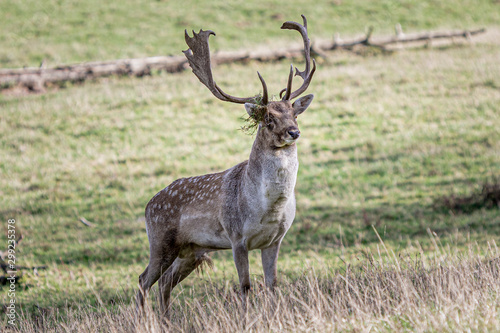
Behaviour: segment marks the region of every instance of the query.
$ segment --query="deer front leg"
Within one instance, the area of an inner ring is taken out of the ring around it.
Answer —
[[[240,283],[240,287],[243,305],[246,309],[246,299],[251,286],[250,281],[249,267],[248,254],[248,250],[243,241],[233,245],[233,256],[234,260],[237,270]]]
[[[281,242],[278,242],[277,244],[265,249],[262,249],[261,252],[262,263],[264,272],[266,286],[271,290],[273,290],[277,283],[277,260]]]

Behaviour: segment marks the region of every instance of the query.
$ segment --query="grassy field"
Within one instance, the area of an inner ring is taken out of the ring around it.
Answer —
[[[196,298],[190,290],[183,290],[184,297],[177,299],[173,306],[171,321],[166,324],[150,306],[146,307],[146,315],[139,318],[125,300],[119,299],[114,308],[101,301],[95,306],[82,305],[68,308],[64,322],[54,313],[42,316],[24,315],[19,328],[24,332],[39,332],[42,326],[52,332],[163,332],[264,332],[337,331],[424,332],[444,332],[497,331],[500,324],[500,286],[498,282],[500,266],[499,253],[495,246],[483,249],[472,247],[461,253],[453,249],[440,248],[440,254],[431,259],[404,257],[384,259],[380,256],[368,256],[362,265],[355,267],[347,264],[343,270],[302,270],[300,277],[292,279],[282,278],[278,289],[273,293],[268,293],[258,278],[254,282],[256,286],[249,302],[249,311],[245,314],[242,310],[238,292],[228,284],[206,281]],[[496,259],[484,260],[483,250]]]
[[[469,292],[490,307],[487,313],[498,316],[498,252],[494,249],[500,238],[500,211],[482,199],[451,207],[461,199],[480,194],[484,183],[500,183],[500,44],[497,38],[486,38],[480,43],[417,49],[365,56],[350,52],[334,52],[326,59],[318,59],[319,67],[309,91],[316,96],[311,108],[298,119],[302,134],[299,144],[300,167],[296,189],[297,217],[283,244],[279,264],[285,304],[322,304],[324,312],[316,322],[304,312],[304,325],[279,317],[286,330],[305,330],[309,324],[313,329],[365,329],[422,331],[420,317],[407,313],[409,320],[403,326],[404,312],[359,308],[364,317],[317,300],[339,276],[347,277],[346,265],[355,269],[360,280],[372,253],[380,262],[380,276],[398,276],[399,254],[423,262],[424,275],[434,282],[440,264],[463,273],[458,281],[466,284],[474,265],[489,267],[493,286],[482,285]],[[123,319],[125,330],[153,331],[159,324],[155,316],[139,328],[133,326],[130,302],[149,256],[143,216],[144,206],[155,193],[177,178],[223,170],[248,158],[253,138],[237,130],[243,125],[244,107],[217,101],[190,71],[175,75],[159,74],[144,78],[116,77],[50,90],[46,94],[19,96],[0,93],[0,217],[2,234],[0,250],[7,248],[7,219],[16,218],[16,234],[24,236],[16,251],[19,266],[46,266],[46,270],[24,270],[15,294],[28,330],[52,327],[71,332],[71,325],[85,331],[85,322],[108,323]],[[412,32],[436,28],[472,28],[485,26],[498,33],[500,3],[493,1],[402,1],[369,2],[333,1],[310,6],[293,0],[282,6],[275,2],[250,2],[214,3],[211,13],[188,2],[181,7],[171,2],[141,2],[125,5],[84,2],[0,2],[0,25],[0,67],[35,66],[44,58],[51,64],[178,53],[183,46],[183,28],[210,28],[218,34],[213,40],[214,50],[230,50],[259,45],[279,46],[299,36],[279,30],[283,20],[299,20],[301,12],[308,15],[311,39],[329,37],[335,30],[349,37],[372,24],[381,32],[389,32],[397,21]],[[190,276],[176,292],[174,330],[202,329],[203,318],[185,314],[208,303],[206,317],[217,308],[213,290],[233,296],[237,278],[230,251],[214,254],[215,269]],[[217,82],[233,95],[250,95],[260,91],[257,70],[265,77],[271,92],[278,93],[286,83],[289,61],[265,64],[227,65],[214,69]],[[438,319],[427,328],[446,331],[438,298],[428,297],[426,311]],[[251,253],[251,271],[256,287],[262,282],[259,252]],[[463,330],[497,328],[493,321],[474,327],[472,316],[464,319]],[[475,301],[464,294],[464,301],[450,296],[445,306],[452,307],[455,301],[468,305]],[[256,326],[255,330],[280,330],[271,317],[268,326]],[[303,287],[310,279],[325,281],[320,287]],[[0,303],[8,303],[6,286],[1,286]],[[228,318],[225,326],[241,328],[241,323]],[[312,297],[303,299],[293,291],[297,288]],[[271,301],[257,291],[257,303]],[[349,324],[341,324],[341,316],[328,315],[338,310]],[[93,228],[80,223],[81,217],[93,223]],[[479,316],[487,310],[470,307]],[[248,321],[261,318],[255,311]],[[455,310],[463,314],[467,306]],[[7,318],[0,313],[3,326]],[[372,226],[380,233],[382,244]]]
[[[313,6],[308,0],[289,0],[285,2],[263,0],[245,1],[201,1],[197,0],[171,1],[161,1],[135,0],[124,3],[94,0],[83,1],[37,0],[2,0],[0,4],[0,67],[39,66],[42,61],[48,66],[97,60],[177,54],[186,49],[183,33],[184,29],[212,29],[222,37],[212,40],[212,50],[246,49],[264,45],[270,46],[283,45],[290,41],[296,41],[296,35],[284,33],[279,28],[285,20],[300,20],[300,13],[311,19],[310,34],[318,38],[330,38],[337,32],[345,35],[362,34],[368,26],[373,26],[378,34],[393,32],[394,24],[399,22],[407,32],[441,28],[468,29],[498,24],[500,17],[497,0],[428,1],[397,0],[371,1],[340,0],[316,1]]]

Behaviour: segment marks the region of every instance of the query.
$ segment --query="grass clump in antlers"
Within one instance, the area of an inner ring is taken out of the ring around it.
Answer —
[[[245,123],[245,125],[241,126],[240,130],[244,133],[248,135],[254,135],[256,132],[260,123],[265,120],[264,119],[266,114],[267,108],[263,106],[262,105],[256,113],[255,111],[255,114],[251,116],[243,117],[243,119]]]
[[[254,135],[256,132],[260,123],[264,121],[267,113],[267,107],[262,104],[262,95],[260,94],[255,97],[255,103],[258,107],[252,115],[242,117],[246,125],[241,126],[240,129],[242,132],[248,135]]]

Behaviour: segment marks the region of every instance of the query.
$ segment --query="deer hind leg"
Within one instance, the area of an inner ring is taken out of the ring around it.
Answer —
[[[168,318],[169,307],[171,291],[175,288],[174,287],[187,277],[201,262],[199,258],[198,259],[194,252],[182,258],[177,257],[173,263],[166,272],[164,272],[160,278],[159,283],[160,303],[161,311],[164,316]]]
[[[136,304],[138,309],[143,310],[145,298],[146,298],[152,285],[158,280],[161,275],[161,270],[157,269],[160,265],[150,262],[144,271],[139,277],[139,290],[136,296]]]
[[[144,300],[150,289],[162,275],[173,263],[179,252],[177,248],[164,245],[161,249],[151,250],[151,255],[149,263],[147,267],[139,277],[139,285],[140,289],[137,294],[136,299],[137,307],[142,310],[144,306]]]

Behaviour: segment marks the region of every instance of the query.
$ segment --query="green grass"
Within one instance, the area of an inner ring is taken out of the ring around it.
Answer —
[[[330,39],[337,31],[343,35],[362,34],[370,25],[376,29],[375,33],[393,33],[393,26],[399,22],[406,31],[417,31],[440,28],[454,28],[461,29],[495,25],[500,21],[500,9],[497,1],[489,0],[438,1],[390,0],[373,2],[368,0],[359,1],[349,0],[316,1],[313,6],[309,1],[289,0],[285,2],[261,0],[253,1],[157,1],[138,0],[123,2],[115,2],[92,0],[80,2],[52,0],[39,1],[27,0],[5,0],[0,3],[0,67],[39,66],[44,59],[48,66],[87,61],[172,54],[181,56],[181,50],[185,50],[183,31],[202,28],[214,30],[220,36],[212,41],[212,50],[245,49],[264,45],[269,46],[284,45],[290,41],[296,42],[296,35],[278,29],[284,20],[300,21],[300,14],[304,14],[310,19],[310,35]]]
[[[278,265],[282,275],[292,277],[309,267],[339,269],[346,262],[355,265],[367,250],[376,253],[380,243],[371,225],[375,225],[389,249],[432,256],[438,250],[428,234],[428,229],[436,231],[443,246],[462,249],[471,243],[499,242],[500,210],[481,208],[466,214],[453,213],[438,204],[443,196],[464,195],[479,192],[483,183],[500,177],[500,139],[498,106],[500,102],[500,43],[494,41],[475,44],[403,51],[391,55],[364,57],[349,53],[333,53],[327,61],[319,61],[318,71],[308,91],[316,95],[311,108],[298,119],[302,134],[299,144],[300,167],[297,185],[297,218],[284,241]],[[177,178],[223,170],[248,158],[253,138],[242,133],[244,107],[217,101],[189,70],[179,74],[161,74],[145,78],[111,78],[50,90],[46,94],[21,96],[0,95],[0,216],[2,235],[0,249],[6,248],[7,219],[16,218],[16,234],[25,236],[17,250],[18,264],[25,266],[47,265],[38,274],[25,270],[15,298],[30,313],[99,304],[95,292],[110,309],[117,297],[131,297],[148,259],[148,244],[143,221],[143,209],[151,196]],[[407,2],[391,7],[392,2],[377,4],[342,1],[341,5],[319,4],[313,7],[291,2],[284,6],[238,3],[206,15],[201,9],[173,8],[173,2],[153,2],[133,8],[98,3],[78,4],[43,4],[44,10],[55,18],[26,35],[13,34],[23,19],[39,11],[41,4],[0,3],[2,43],[8,46],[0,50],[1,67],[35,65],[42,57],[57,63],[174,53],[173,49],[183,49],[182,32],[184,26],[210,28],[220,34],[214,41],[215,49],[243,48],[249,45],[280,43],[287,33],[278,29],[282,20],[298,20],[300,12],[308,15],[312,38],[328,36],[333,31],[356,33],[375,20],[383,30],[398,22],[414,30],[492,25],[500,9],[496,2],[469,3]],[[260,70],[272,92],[277,93],[286,83],[289,61],[268,64],[226,65],[214,69],[216,81],[233,95],[253,95],[261,89],[255,71]],[[215,268],[209,275],[191,276],[182,284],[199,292],[207,279],[223,284],[227,280],[234,284],[237,278],[230,251],[215,254]],[[251,272],[259,278],[261,272],[258,252],[251,254]],[[78,221],[81,216],[95,225],[90,229]],[[0,303],[9,301],[2,289]],[[271,15],[282,12],[284,17],[274,20]]]

